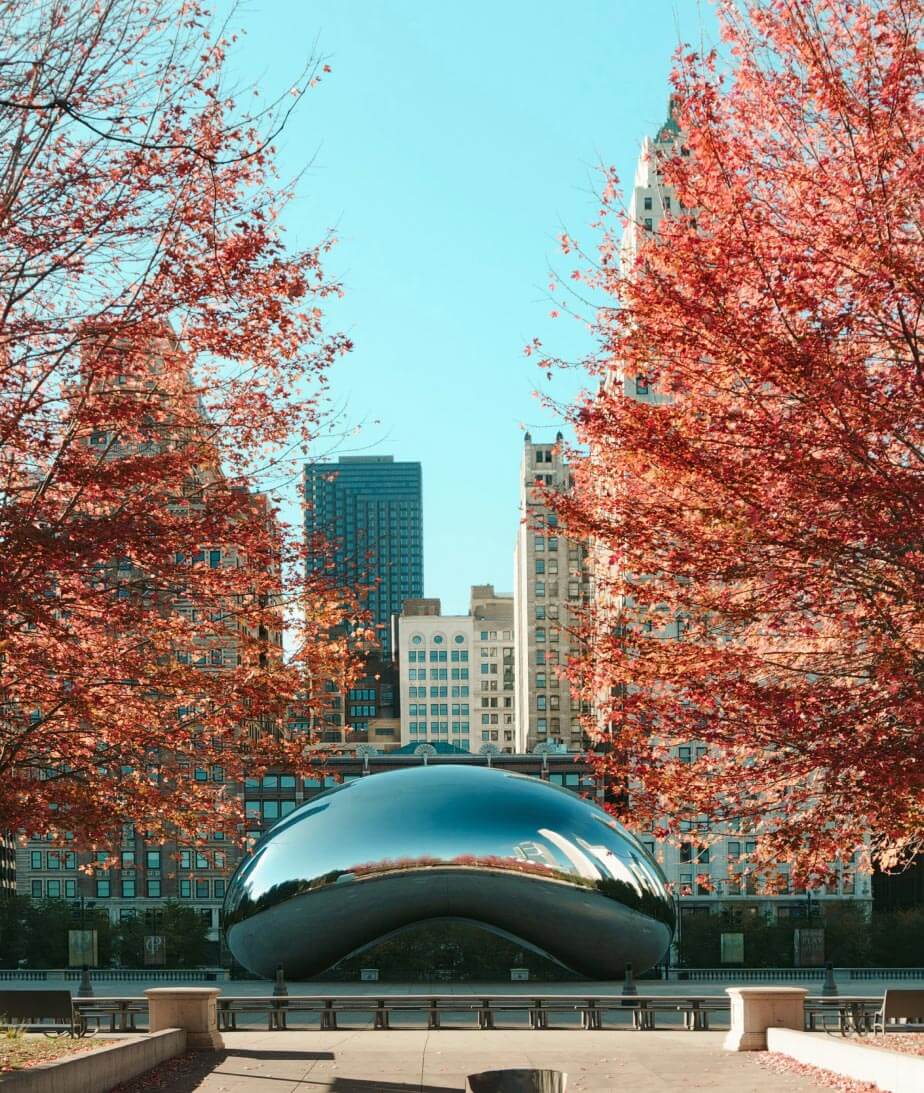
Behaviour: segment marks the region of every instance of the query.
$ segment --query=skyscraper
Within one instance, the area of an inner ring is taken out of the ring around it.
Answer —
[[[323,567],[328,563],[322,552],[314,556],[310,551],[313,540],[320,535],[332,544],[336,579],[347,587],[369,586],[361,601],[370,613],[386,660],[391,656],[390,616],[399,613],[404,600],[423,597],[422,496],[422,475],[420,462],[395,462],[392,456],[367,456],[359,457],[340,457],[337,463],[306,464],[304,475],[304,495],[306,503],[306,534],[309,547],[309,566]]]
[[[581,608],[587,603],[590,590],[587,545],[559,536],[556,516],[547,505],[543,491],[567,489],[570,470],[560,451],[561,433],[554,443],[534,443],[529,432],[525,436],[520,488],[520,524],[515,551],[514,598],[516,641],[516,678],[517,751],[532,750],[537,744],[552,744],[578,751],[583,745],[580,704],[573,700],[567,682],[559,677],[558,668],[567,661],[574,627],[579,623]]]

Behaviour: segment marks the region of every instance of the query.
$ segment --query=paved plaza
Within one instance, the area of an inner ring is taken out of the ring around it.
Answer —
[[[483,1070],[518,1067],[559,1069],[569,1073],[568,1093],[614,1093],[617,1089],[638,1093],[667,1093],[680,1090],[709,1090],[715,1093],[773,1093],[820,1089],[814,1082],[791,1074],[775,1074],[761,1067],[753,1053],[730,1053],[722,1050],[723,1033],[652,1032],[508,1031],[459,1031],[325,1032],[241,1032],[224,1034],[225,1050],[214,1055],[188,1056],[165,1065],[159,1075],[163,1084],[146,1075],[143,1086],[125,1086],[125,1093],[156,1089],[179,1093],[462,1093],[466,1075]]]

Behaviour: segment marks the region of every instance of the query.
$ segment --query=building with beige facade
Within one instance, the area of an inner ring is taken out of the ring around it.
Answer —
[[[557,533],[557,517],[548,505],[545,490],[562,491],[569,487],[569,471],[561,450],[562,434],[558,434],[554,442],[534,442],[529,433],[525,435],[520,480],[520,522],[514,558],[515,659],[517,724],[515,737],[518,751],[530,751],[542,743],[578,752],[583,746],[582,712],[572,697],[567,682],[560,677],[559,669],[566,661],[591,593],[587,545],[566,539]]]
[[[512,753],[516,750],[516,736],[513,597],[496,594],[492,585],[473,586],[468,615],[442,615],[439,599],[408,600],[394,623],[402,745],[449,744],[468,752],[492,751]]]

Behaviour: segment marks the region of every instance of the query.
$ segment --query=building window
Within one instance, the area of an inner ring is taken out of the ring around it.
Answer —
[[[42,870],[42,851],[32,851],[30,856],[31,864],[31,868],[34,870]]]
[[[190,898],[191,894],[191,883],[189,879],[181,879],[178,884],[179,897],[184,898]]]
[[[159,870],[161,867],[161,854],[160,850],[147,850],[145,856],[145,866],[147,870]]]
[[[147,896],[150,898],[159,898],[161,895],[161,883],[160,879],[151,879],[149,878],[146,885],[147,889]]]
[[[647,211],[652,210],[653,204],[652,197],[647,195],[644,199],[644,209]]]
[[[110,879],[96,879],[96,898],[106,898],[110,896]]]
[[[196,897],[198,899],[205,899],[209,898],[209,880],[197,880],[195,885]]]
[[[123,898],[135,898],[136,894],[136,883],[134,878],[123,878],[121,884],[121,893]]]
[[[535,558],[535,570],[536,574],[545,574],[545,560],[541,558]]]
[[[644,220],[644,226],[646,231],[651,232],[653,229],[653,222],[651,217],[645,217]]]
[[[33,898],[42,898],[42,880],[32,880],[31,885],[31,894]]]

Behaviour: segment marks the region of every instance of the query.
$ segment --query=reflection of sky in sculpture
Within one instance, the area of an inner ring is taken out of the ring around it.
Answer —
[[[674,909],[659,869],[632,835],[589,800],[536,778],[471,766],[433,765],[368,776],[320,794],[274,826],[232,879],[225,905],[231,947],[260,945],[253,932],[264,913],[288,903],[287,920],[303,922],[312,933],[312,945],[319,952],[328,945],[331,955],[339,943],[321,919],[320,895],[365,920],[366,932],[434,915],[456,914],[517,932],[549,947],[548,925],[538,921],[539,914],[557,917],[566,903],[588,922],[609,918],[610,936],[648,935],[646,953],[669,941]],[[364,882],[388,877],[389,888],[374,895]],[[520,909],[509,906],[509,899],[522,900],[523,923],[519,922]],[[486,894],[493,884],[499,901],[491,903]],[[243,932],[237,925],[257,916]],[[632,914],[648,923],[631,924]]]

